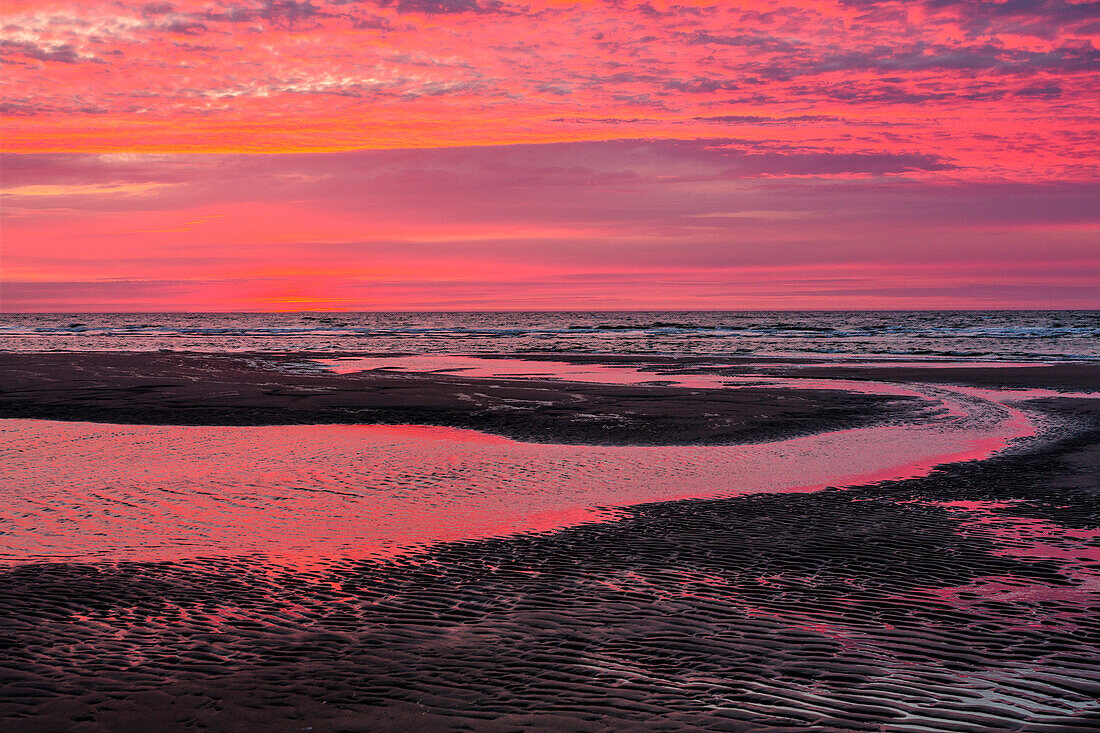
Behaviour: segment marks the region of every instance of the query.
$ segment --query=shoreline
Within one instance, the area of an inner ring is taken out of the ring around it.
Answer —
[[[469,377],[462,374],[371,371],[340,374],[302,368],[310,358],[363,357],[349,352],[309,353],[0,352],[0,417],[127,424],[182,425],[404,424],[466,428],[528,442],[591,445],[715,445],[766,442],[831,430],[897,423],[930,417],[920,397],[858,393],[828,384],[828,379],[900,384],[955,385],[999,389],[1097,390],[1100,386],[1100,363],[1076,362],[1036,365],[931,366],[927,367],[823,363],[794,360],[610,356],[555,354],[477,355],[488,362],[499,359],[633,367],[653,372],[653,384],[606,384],[511,377]],[[667,382],[696,375],[746,380],[751,384],[718,389],[672,386]],[[825,380],[820,388],[771,384],[768,380]]]
[[[943,465],[927,477],[812,492],[664,502],[627,507],[617,519],[545,533],[443,543],[421,554],[384,561],[346,560],[312,572],[278,568],[255,556],[185,562],[41,563],[0,569],[0,639],[12,653],[0,663],[0,712],[15,732],[47,729],[179,729],[200,724],[221,730],[434,730],[468,726],[491,731],[519,727],[535,730],[668,729],[771,731],[779,729],[980,731],[994,729],[1084,731],[1099,724],[1100,655],[1100,400],[1063,397],[1033,407],[1071,426],[982,461]]]

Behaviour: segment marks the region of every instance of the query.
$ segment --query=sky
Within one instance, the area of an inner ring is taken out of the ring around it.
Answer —
[[[1100,308],[1100,2],[1059,0],[759,1],[750,2],[597,0],[285,0],[110,2],[6,0],[0,8],[0,303],[2,311],[744,309]]]

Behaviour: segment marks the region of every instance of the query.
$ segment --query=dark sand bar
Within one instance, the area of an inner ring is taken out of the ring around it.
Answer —
[[[658,383],[677,371],[1057,388],[1024,406],[1046,429],[989,459],[945,465],[922,477],[815,491],[652,503],[620,508],[616,519],[533,534],[449,542],[381,561],[335,557],[319,567],[288,567],[256,554],[175,561],[23,562],[0,567],[0,717],[10,731],[376,731],[380,730],[1089,731],[1100,727],[1100,402],[1068,393],[1100,388],[1100,368],[1088,364],[987,368],[834,367],[810,364],[730,365],[650,360]],[[940,419],[927,402],[914,398],[768,386],[724,390],[469,378],[458,375],[298,373],[302,357],[60,353],[0,355],[0,417],[197,425],[404,422],[466,427],[539,442],[644,444],[775,440],[809,432]]]
[[[0,418],[28,418],[119,423],[201,425],[362,424],[421,424],[468,428],[528,441],[597,444],[712,444],[763,441],[914,416],[927,406],[907,397],[854,394],[836,390],[787,390],[764,386],[734,390],[650,385],[616,385],[506,378],[467,378],[459,374],[408,374],[374,371],[340,375],[315,371],[301,373],[309,355],[154,353],[0,353]],[[668,377],[654,372],[655,383]]]

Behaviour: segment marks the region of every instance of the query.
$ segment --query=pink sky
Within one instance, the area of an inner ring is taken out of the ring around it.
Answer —
[[[147,310],[697,308],[911,308],[1100,307],[1100,183],[1098,157],[1100,3],[1047,0],[888,2],[501,2],[494,0],[412,0],[116,3],[7,0],[0,19],[3,220],[0,253],[0,310]]]

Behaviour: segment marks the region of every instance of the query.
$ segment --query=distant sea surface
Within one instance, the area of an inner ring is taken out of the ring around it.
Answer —
[[[382,353],[464,353],[571,352],[592,353],[751,356],[845,356],[1003,360],[1100,360],[1100,311],[867,312],[639,312],[305,313],[224,313],[0,314],[0,351],[179,351],[224,352],[287,351]]]

